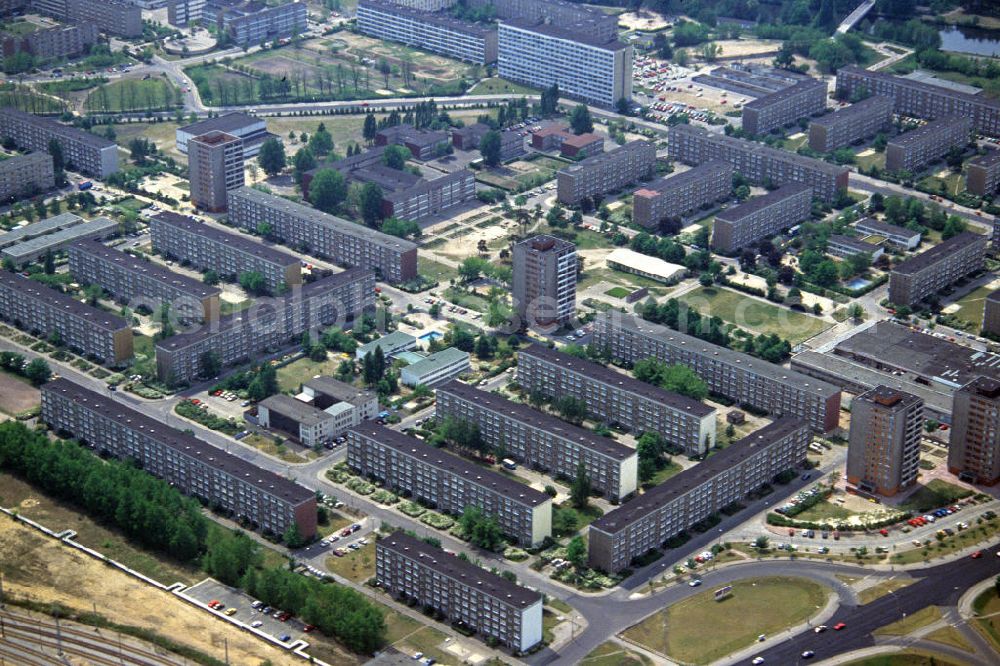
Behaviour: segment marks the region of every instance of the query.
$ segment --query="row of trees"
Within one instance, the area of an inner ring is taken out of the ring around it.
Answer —
[[[47,361],[42,358],[35,358],[28,362],[23,355],[13,352],[5,351],[0,353],[0,369],[27,378],[33,385],[38,386],[48,381],[52,374],[51,369]]]

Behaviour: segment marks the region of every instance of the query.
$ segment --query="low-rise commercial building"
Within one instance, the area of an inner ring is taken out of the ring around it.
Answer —
[[[969,141],[972,124],[970,117],[944,116],[915,129],[895,137],[888,142],[885,153],[885,169],[890,172],[904,170],[915,172],[934,161],[943,157],[954,147],[964,148]]]
[[[180,491],[226,510],[236,520],[248,520],[260,531],[281,536],[294,524],[303,538],[310,539],[316,534],[317,506],[314,492],[283,477],[245,461],[180,430],[176,430],[149,416],[109,397],[62,378],[43,385],[41,392],[41,419],[55,430],[66,433],[92,447],[100,454],[106,453],[122,460],[133,460],[141,469],[169,483]]]
[[[355,351],[356,360],[362,361],[365,356],[371,353],[375,353],[376,349],[380,348],[384,357],[388,359],[403,352],[416,349],[417,345],[417,341],[416,337],[401,331],[394,331],[369,342],[358,346]]]
[[[894,101],[888,96],[871,96],[837,112],[812,120],[809,127],[809,145],[811,149],[824,153],[847,147],[857,142],[873,136],[889,127],[892,121]]]
[[[52,157],[46,152],[34,152],[27,155],[11,157],[0,162],[0,201],[7,202],[16,199],[28,199],[40,193],[46,192],[55,187],[54,167]]]
[[[219,131],[214,131],[207,134],[192,138],[189,142],[188,158],[189,166],[190,200],[198,208],[212,212],[222,212],[226,211],[228,191],[245,186],[243,141],[239,138]]]
[[[265,120],[242,112],[234,112],[203,120],[177,129],[175,135],[177,150],[186,155],[188,151],[188,142],[193,138],[215,132],[220,132],[240,138],[243,142],[243,153],[245,158],[250,158],[258,155],[262,144],[269,138],[276,136],[268,131]]]
[[[604,152],[604,139],[599,135],[592,133],[585,133],[577,135],[572,135],[563,140],[560,147],[561,155],[574,159],[583,159],[594,155],[598,155]]]
[[[153,248],[164,256],[188,263],[202,271],[213,270],[220,276],[236,279],[244,273],[255,272],[262,276],[267,289],[274,294],[302,283],[300,260],[289,254],[245,237],[222,230],[210,224],[193,221],[186,217],[172,212],[163,212],[149,218],[150,234]]]
[[[711,243],[713,248],[720,252],[731,254],[795,225],[810,217],[812,209],[813,188],[799,182],[790,182],[762,196],[753,198],[740,205],[724,210],[717,214],[714,223]]]
[[[878,221],[873,218],[867,217],[855,222],[855,228],[859,233],[886,238],[886,243],[902,250],[914,250],[919,246],[922,236],[920,232],[916,232],[906,228]]]
[[[69,270],[78,283],[98,285],[120,302],[128,304],[133,311],[143,306],[154,312],[158,311],[162,303],[169,303],[171,314],[185,320],[192,319],[208,321],[214,321],[219,317],[221,290],[189,277],[169,270],[156,263],[110,248],[95,240],[86,239],[78,241],[69,246]]]
[[[376,271],[381,279],[391,282],[404,282],[417,278],[417,246],[412,242],[382,233],[298,203],[248,187],[243,187],[229,192],[228,210],[230,223],[253,232],[261,222],[271,225],[272,231],[284,244],[329,260],[341,266],[357,266]]]
[[[644,432],[655,432],[671,445],[683,448],[688,455],[703,455],[716,441],[716,410],[698,401],[640,381],[605,366],[560,352],[538,343],[518,351],[517,380],[522,389],[530,393],[538,392],[549,398],[571,396],[586,403],[589,417],[603,420],[606,424],[624,427],[638,435]]]
[[[201,327],[193,332],[178,334],[158,341],[156,345],[157,372],[160,379],[172,385],[186,383],[197,377],[211,375],[221,368],[299,343],[303,332],[311,331],[315,337],[321,329],[331,325],[346,326],[365,313],[374,310],[375,276],[369,270],[357,268],[301,285],[296,285],[279,298],[257,300],[252,307],[234,314],[220,317],[217,323]]]
[[[799,119],[822,113],[826,110],[827,82],[820,79],[807,78],[791,86],[755,99],[744,105],[742,112],[742,128],[751,135],[764,134],[794,123]]]
[[[897,265],[890,273],[888,296],[890,302],[898,306],[912,306],[968,275],[983,269],[988,241],[987,237],[971,232],[963,232]]]
[[[520,403],[510,401],[490,392],[480,390],[458,381],[452,381],[437,388],[437,418],[451,418],[477,425],[483,441],[521,463],[562,478],[576,478],[578,467],[582,462],[593,488],[615,503],[636,492],[637,484],[637,457],[634,450]]]
[[[450,141],[449,134],[444,131],[436,130],[418,129],[406,123],[383,128],[377,132],[374,138],[374,146],[400,145],[406,147],[410,152],[413,158],[419,160],[427,160],[435,158],[446,148]]]
[[[636,190],[633,197],[633,221],[647,228],[655,228],[661,221],[669,219],[678,219],[694,213],[704,207],[726,198],[731,194],[733,169],[730,163],[722,161],[710,161],[681,173],[667,176],[653,181]]]
[[[376,542],[375,577],[377,584],[401,600],[413,600],[419,605],[432,608],[442,613],[450,622],[459,622],[513,650],[526,652],[542,641],[542,595],[460,559],[446,555],[439,549],[400,531]]]
[[[837,96],[846,99],[871,95],[887,96],[894,100],[894,110],[896,114],[927,119],[935,119],[950,115],[961,116],[971,119],[976,132],[990,136],[1000,136],[1000,101],[980,94],[971,94],[946,87],[894,75],[880,71],[873,71],[854,65],[838,68],[836,80]]]
[[[378,396],[375,392],[361,389],[327,376],[317,376],[302,383],[302,392],[295,397],[320,409],[325,410],[333,406],[348,406],[353,413],[349,427],[357,426],[362,421],[375,418],[379,410]]]
[[[121,226],[115,221],[104,217],[100,217],[81,224],[76,224],[48,234],[39,235],[13,244],[0,251],[0,257],[11,262],[17,267],[22,267],[29,263],[39,260],[49,253],[56,253],[69,247],[80,240],[93,239],[106,239],[118,235]]]
[[[420,385],[431,387],[458,377],[463,374],[467,373],[471,370],[470,353],[452,347],[430,354],[423,359],[400,369],[400,380],[405,386],[413,387]]]
[[[336,415],[284,394],[276,394],[265,399],[257,405],[257,421],[260,426],[282,432],[309,448],[325,444],[346,430],[350,425],[339,423]]]
[[[979,377],[955,392],[952,419],[952,429],[948,453],[948,470],[964,481],[984,485],[993,485],[1000,481],[1000,382],[991,377]]]
[[[384,0],[363,0],[357,6],[357,27],[360,32],[381,39],[399,42],[468,62],[479,64],[490,64],[497,60],[497,29],[454,18],[449,15],[415,9]]]
[[[55,139],[61,147],[66,168],[79,171],[98,178],[105,178],[118,170],[118,147],[115,142],[80,129],[62,124],[52,119],[33,115],[8,107],[0,109],[0,137],[11,140],[22,149],[48,154],[50,140]]]
[[[4,249],[25,241],[66,229],[83,223],[84,219],[74,214],[67,212],[33,223],[15,227],[9,231],[0,235],[0,249]]]
[[[681,124],[670,128],[668,135],[668,148],[671,158],[695,166],[709,161],[722,160],[730,163],[734,169],[756,185],[771,183],[781,186],[795,181],[813,188],[813,196],[828,202],[832,201],[840,190],[847,190],[849,172],[846,168],[774,148],[758,143],[711,132],[704,128],[686,124]]]
[[[478,150],[482,139],[492,128],[488,125],[478,122],[459,128],[452,129],[451,133],[453,146],[459,150]],[[516,158],[526,153],[525,140],[517,130],[498,130],[500,137],[500,161],[505,162]]]
[[[461,515],[467,506],[476,506],[486,515],[495,518],[499,527],[524,547],[538,546],[551,534],[552,503],[549,496],[513,479],[431,446],[419,440],[377,424],[364,424],[348,431],[348,445],[347,462],[350,467],[365,476],[377,479],[390,489],[454,515]]]
[[[828,238],[827,245],[827,253],[833,256],[841,258],[846,258],[861,254],[866,254],[870,255],[870,259],[874,261],[881,257],[884,253],[884,249],[881,247],[857,238],[838,234],[833,234]]]
[[[805,461],[810,437],[808,424],[796,418],[785,416],[740,440],[695,466],[680,473],[591,523],[588,533],[588,562],[591,567],[615,574],[629,567],[635,558],[663,546],[666,542],[725,507],[744,498],[750,493],[771,482],[776,475]]]
[[[98,361],[114,364],[124,362],[133,356],[133,331],[125,320],[82,302],[77,299],[18,274],[0,270],[0,317],[17,328],[47,339],[56,338],[71,349]]]
[[[659,258],[634,251],[628,248],[620,247],[613,250],[606,258],[606,262],[609,268],[643,277],[667,284],[673,284],[687,276],[688,270],[685,266],[667,262]]]
[[[500,20],[498,31],[498,69],[500,77],[540,88],[547,88],[557,83],[561,94],[611,109],[621,100],[630,100],[632,95],[633,47],[618,40],[615,34],[607,36],[585,30],[575,30],[571,27],[521,18]]]
[[[992,197],[1000,186],[1000,150],[988,150],[985,154],[976,157],[968,162],[966,176],[966,188],[970,193],[984,197]]]
[[[378,166],[353,172],[352,177],[367,182],[375,182],[383,188],[382,213],[384,217],[396,217],[412,221],[417,221],[433,215],[437,215],[462,204],[476,199],[475,175],[471,170],[463,169],[429,180],[387,167]]]
[[[557,194],[560,202],[569,205],[575,205],[584,198],[604,194],[621,188],[638,180],[651,177],[654,171],[656,159],[656,150],[653,144],[644,140],[634,140],[609,151],[588,158],[576,164],[560,169],[557,173]]]
[[[597,317],[594,323],[593,344],[609,353],[611,357],[630,364],[651,357],[668,364],[687,365],[704,380],[711,391],[743,405],[748,405],[774,415],[793,415],[807,422],[816,432],[828,432],[838,427],[841,391],[835,386],[733,350],[707,342],[686,334],[644,321],[635,316],[604,314]]]
[[[921,398],[903,391],[881,385],[857,397],[850,403],[852,413],[846,474],[847,481],[864,491],[891,496],[915,483],[917,478],[924,419],[924,404]]]

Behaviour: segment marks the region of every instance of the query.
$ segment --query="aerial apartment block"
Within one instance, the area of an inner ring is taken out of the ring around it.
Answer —
[[[0,34],[0,49],[5,57],[20,53],[28,53],[43,61],[51,59],[72,57],[83,53],[98,40],[98,28],[94,23],[85,22],[78,25],[62,26],[40,29],[25,35],[14,35],[7,33]]]
[[[307,14],[306,3],[299,0],[272,5],[260,0],[252,0],[233,2],[233,0],[208,0],[204,8],[200,19],[203,26],[227,34],[232,42],[241,47],[256,46],[268,41],[284,38],[288,38],[305,33],[307,26]]]
[[[466,168],[428,180],[410,173],[379,165],[373,167],[352,172],[351,177],[357,180],[379,184],[383,191],[381,211],[384,217],[396,217],[412,221],[417,221],[433,215],[437,215],[454,207],[476,199],[475,174]]]
[[[734,253],[765,238],[797,224],[811,216],[813,192],[812,187],[796,182],[790,182],[760,197],[752,198],[744,203],[724,210],[717,214],[713,225],[712,246],[715,250],[725,253]]]
[[[175,334],[156,343],[157,372],[161,380],[173,384],[184,383],[206,373],[206,355],[211,355],[215,365],[226,366],[249,360],[268,351],[276,351],[298,343],[303,332],[316,330],[331,325],[346,326],[365,313],[374,310],[375,276],[369,270],[356,268],[302,285],[295,285],[284,295],[271,299],[259,299],[251,308],[229,315],[220,317],[218,321],[189,333]]]
[[[973,194],[984,197],[992,197],[1000,186],[1000,150],[987,150],[986,154],[975,157],[968,162],[966,176],[966,189]]]
[[[88,239],[107,239],[118,235],[120,230],[119,223],[108,218],[100,217],[85,222],[79,217],[80,224],[68,225],[48,233],[33,234],[7,246],[0,253],[3,260],[9,260],[16,267],[20,268],[44,257],[50,253],[56,253],[66,249],[78,241]]]
[[[348,430],[347,464],[361,475],[377,479],[389,489],[453,515],[461,515],[467,506],[478,507],[487,516],[493,517],[502,530],[524,547],[539,546],[551,533],[552,500],[548,495],[501,474],[429,445],[425,442],[380,425],[366,423]]]
[[[233,112],[224,115],[205,119],[177,129],[175,133],[177,149],[184,154],[188,154],[188,142],[193,138],[215,132],[220,132],[240,138],[243,143],[243,154],[246,159],[258,155],[262,144],[269,138],[275,137],[273,133],[268,132],[265,119],[239,112]]]
[[[410,152],[413,159],[420,160],[427,160],[439,156],[439,148],[446,147],[450,140],[450,136],[447,131],[440,130],[418,129],[407,123],[389,126],[377,131],[374,138],[375,147],[394,145],[400,145],[406,147]]]
[[[207,0],[167,0],[168,17],[167,20],[170,25],[181,27],[185,27],[201,19]]]
[[[245,186],[243,140],[237,137],[217,131],[192,138],[188,143],[188,152],[190,195],[191,203],[198,208],[212,212],[223,212],[227,209],[227,191]]]
[[[1000,382],[992,378],[983,376],[977,378],[957,391],[954,396],[952,419],[952,429],[948,452],[948,470],[964,481],[984,485],[993,485],[1000,481]]]
[[[519,319],[520,327],[547,326],[567,323],[575,314],[578,263],[575,245],[568,241],[549,235],[537,235],[518,242],[512,247],[512,293],[514,310]]]
[[[459,128],[451,129],[452,143],[457,150],[478,150],[482,139],[492,128],[488,125],[478,122]],[[525,147],[525,140],[517,130],[499,130],[501,144],[500,153],[500,161],[506,161],[511,160],[522,155],[526,152]]]
[[[656,148],[651,142],[643,140],[634,140],[608,151],[587,158],[573,165],[560,169],[557,173],[557,193],[560,203],[575,205],[586,197],[605,194],[642,179],[651,177],[654,172],[656,159]]]
[[[741,404],[748,405],[774,415],[793,415],[807,422],[815,432],[827,432],[838,427],[841,391],[835,386],[733,350],[630,316],[607,314],[595,318],[593,343],[599,349],[607,350],[612,357],[630,364],[651,357],[668,364],[687,365],[706,382],[710,391]]]
[[[635,191],[633,199],[633,221],[647,228],[655,228],[662,220],[680,218],[694,213],[704,206],[709,205],[726,198],[731,194],[733,169],[729,163],[722,161],[711,161],[681,173],[667,176],[646,184],[641,188]]]
[[[483,9],[492,8],[498,20],[521,18],[536,22],[544,22],[565,27],[592,35],[598,39],[609,40],[618,35],[618,21],[616,16],[604,13],[598,9],[565,0],[466,0],[470,8]]]
[[[9,138],[22,149],[37,152],[47,153],[50,141],[55,138],[61,146],[66,167],[99,178],[105,178],[118,170],[118,147],[115,142],[80,129],[62,124],[52,119],[33,115],[8,107],[0,109],[0,137]]]
[[[218,275],[236,278],[245,272],[257,272],[262,275],[268,290],[277,293],[302,282],[300,260],[294,256],[240,235],[224,231],[212,225],[193,221],[186,217],[172,212],[162,212],[149,219],[152,247],[166,257],[171,257],[190,264],[201,271],[214,270]]]
[[[520,403],[513,402],[493,393],[454,380],[437,388],[437,418],[451,418],[476,424],[485,443],[526,465],[557,477],[576,478],[578,467],[582,462],[593,488],[615,503],[632,494],[637,489],[637,458],[635,450]]]
[[[498,36],[498,69],[500,77],[540,88],[547,88],[557,83],[560,93],[596,105],[612,108],[622,99],[631,100],[632,91],[633,47],[618,40],[616,35],[607,37],[557,24],[545,23],[519,18],[500,20]]]
[[[862,234],[885,237],[887,244],[902,250],[914,250],[919,246],[921,239],[921,233],[896,225],[885,223],[869,217],[865,217],[855,223],[855,229]]]
[[[59,21],[73,24],[94,23],[100,31],[127,38],[137,37],[141,35],[143,26],[142,21],[141,8],[126,0],[33,0],[31,4],[32,11],[47,15]]]
[[[892,496],[915,483],[917,478],[924,421],[924,401],[918,397],[900,390],[881,385],[853,399],[851,406],[851,421],[846,476],[847,482],[856,486],[863,491]]]
[[[110,248],[95,240],[85,239],[76,242],[69,246],[69,269],[75,280],[82,284],[97,284],[119,301],[128,304],[133,311],[142,304],[152,311],[158,311],[162,302],[170,303],[171,312],[183,319],[214,321],[219,318],[221,290],[182,274],[173,272],[153,262]]]
[[[560,352],[538,343],[518,351],[517,380],[523,390],[529,393],[538,392],[548,398],[571,396],[586,403],[589,417],[628,429],[637,436],[644,432],[655,432],[671,445],[683,448],[688,455],[703,455],[716,441],[716,410],[698,401],[638,380],[597,363]]]
[[[411,8],[385,0],[362,0],[357,6],[357,28],[360,33],[383,39],[406,44],[463,61],[479,64],[490,64],[497,60],[497,30],[493,28],[455,18],[445,13],[436,13]]]
[[[727,506],[744,498],[750,493],[771,482],[776,475],[805,461],[811,437],[808,424],[796,418],[782,417],[703,461],[694,467],[680,473],[596,520],[589,527],[588,562],[591,567],[615,574],[629,567],[633,559],[660,547],[672,538]]]
[[[960,279],[984,268],[985,257],[988,241],[987,237],[971,232],[963,232],[897,265],[890,273],[888,296],[890,302],[898,306],[912,306],[929,296],[936,293]]]
[[[405,282],[417,277],[417,246],[412,242],[382,233],[300,204],[247,187],[230,191],[228,206],[230,223],[247,230],[256,230],[258,224],[265,222],[271,225],[273,232],[286,245],[331,261],[342,266],[357,266],[377,271],[381,279],[391,282]]]
[[[916,129],[904,133],[895,137],[888,142],[885,153],[885,169],[890,172],[905,170],[915,172],[932,162],[943,157],[954,147],[964,148],[969,140],[971,129],[971,121],[969,117],[943,116]]]
[[[456,557],[450,556],[439,548],[399,531],[376,542],[375,580],[377,584],[400,600],[415,600],[416,604],[438,610],[451,622],[459,622],[506,647],[519,652],[526,652],[542,641],[542,595]]]
[[[995,336],[1000,336],[1000,290],[994,290],[987,295],[984,305],[984,313],[981,328],[982,332],[991,334]]]
[[[794,123],[802,118],[822,113],[826,110],[827,82],[820,79],[807,78],[791,86],[753,100],[742,107],[742,128],[751,135],[764,134]]]
[[[245,461],[180,430],[174,429],[147,415],[107,396],[61,378],[43,385],[41,392],[41,419],[54,430],[65,433],[95,449],[98,454],[106,453],[123,460],[134,460],[141,469],[169,483],[182,492],[223,508],[237,520],[246,519],[263,532],[281,536],[294,523],[303,538],[309,539],[316,534],[317,506],[314,492],[279,475]]]
[[[828,202],[832,201],[839,190],[847,190],[849,170],[820,160],[806,157],[753,142],[730,137],[720,133],[713,133],[704,128],[686,124],[671,127],[668,134],[668,147],[671,158],[692,165],[699,165],[709,161],[720,160],[729,162],[735,171],[741,174],[754,184],[761,185],[771,183],[781,186],[795,181],[813,188],[813,196]]]
[[[890,97],[874,95],[836,112],[812,120],[809,127],[809,145],[811,149],[824,153],[847,147],[858,141],[871,137],[891,126],[894,102]]]
[[[104,363],[116,364],[130,359],[133,354],[133,331],[125,320],[82,302],[73,297],[18,274],[0,270],[0,317],[17,328],[44,338],[59,337],[62,343],[79,353]]]
[[[53,158],[46,152],[34,152],[26,155],[15,156],[0,162],[0,201],[6,202],[15,199],[23,198],[27,199],[37,194],[46,192],[55,187]]]
[[[838,69],[836,78],[837,96],[844,99],[870,95],[888,96],[894,100],[894,110],[896,114],[926,119],[935,119],[950,115],[959,116],[971,119],[973,128],[979,133],[991,136],[1000,136],[1000,102],[987,96],[970,94],[947,87],[935,85],[878,71],[872,71],[853,65]]]

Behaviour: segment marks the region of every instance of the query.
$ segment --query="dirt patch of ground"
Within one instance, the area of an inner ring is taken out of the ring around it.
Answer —
[[[296,665],[302,662],[284,651],[269,645],[166,592],[160,591],[10,519],[3,516],[0,520],[0,559],[4,564],[4,589],[7,594],[41,602],[58,603],[77,612],[92,611],[94,606],[112,622],[144,628],[221,659],[227,643],[231,663],[258,665],[268,660],[275,665]],[[354,657],[344,654],[344,664],[355,663]]]
[[[40,403],[40,391],[28,383],[5,372],[0,372],[0,411],[12,416],[36,406]]]
[[[673,24],[662,15],[645,9],[638,12],[628,12],[618,15],[618,24],[630,30],[658,31],[669,27]]]
[[[745,39],[740,39],[736,40],[723,40],[715,42],[722,48],[721,57],[749,57],[761,55],[769,55],[779,50],[781,46],[781,42],[777,40]]]

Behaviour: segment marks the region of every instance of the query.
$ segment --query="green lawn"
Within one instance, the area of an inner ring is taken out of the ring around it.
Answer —
[[[277,369],[277,377],[280,391],[298,390],[301,383],[312,378],[317,375],[333,375],[343,359],[335,356],[323,361],[314,361],[309,358],[301,358]]]
[[[953,315],[957,318],[970,324],[973,331],[977,332],[981,329],[986,297],[995,290],[987,286],[982,286],[970,292],[957,301],[959,308]]]
[[[902,589],[915,582],[913,579],[899,578],[894,578],[883,581],[863,590],[858,593],[858,599],[860,604],[867,604],[895,591]]]
[[[386,625],[386,633],[385,642],[404,654],[411,655],[416,652],[423,652],[425,656],[433,657],[437,663],[449,665],[458,664],[459,660],[453,655],[439,648],[445,641],[447,637],[444,633],[428,625],[422,623],[387,606],[381,606]]]
[[[859,168],[867,172],[874,165],[879,167],[879,169],[884,169],[885,165],[885,153],[883,151],[863,156],[857,155],[855,157],[855,163]],[[859,153],[866,153],[869,149],[866,147],[859,151]]]
[[[645,484],[651,487],[656,486],[660,484],[682,471],[683,469],[680,465],[671,461],[671,462],[665,465],[662,469],[658,470],[651,480]]]
[[[850,662],[845,666],[961,666],[963,665],[937,654],[932,654],[921,651],[907,651],[902,653],[880,655]]]
[[[355,582],[363,582],[375,575],[375,541],[370,539],[368,544],[359,549],[352,551],[348,550],[347,554],[341,557],[332,555],[326,559],[326,566],[329,571]],[[334,546],[346,547],[337,542]]]
[[[883,635],[888,636],[905,636],[916,630],[940,620],[942,616],[940,607],[935,606],[929,606],[900,619],[885,625],[873,631],[873,635],[879,636]]]
[[[620,286],[617,286],[605,291],[605,294],[614,298],[625,298],[632,292],[628,289]]]
[[[436,281],[443,285],[449,282],[450,280],[458,277],[458,270],[442,263],[431,260],[422,254],[418,254],[418,274],[433,282]]]
[[[797,624],[816,614],[825,605],[828,591],[825,587],[806,579],[787,577],[766,577],[735,582],[731,596],[719,602],[714,600],[714,590],[705,590],[681,602],[659,611],[640,623],[626,630],[624,636],[640,645],[665,654],[675,661],[697,664],[708,664],[740,649],[754,644],[758,635],[762,633],[770,635]]]
[[[973,606],[976,615],[983,616],[973,622],[972,626],[990,642],[994,650],[1000,651],[1000,596],[995,589],[991,587],[982,592],[974,601]]]
[[[579,663],[589,666],[644,666],[651,663],[649,659],[642,654],[631,651],[624,646],[612,641],[607,641],[597,647]]]
[[[948,169],[948,174],[942,178],[936,175],[928,176],[923,178],[918,182],[918,186],[922,186],[936,193],[941,192],[942,183],[948,195],[953,196],[964,190],[964,178],[962,174],[953,172]],[[939,170],[944,167],[938,166],[934,169]]]
[[[958,500],[973,494],[970,490],[951,484],[939,479],[934,479],[914,492],[906,501],[899,505],[900,509],[906,511],[924,512],[952,504]]]
[[[0,26],[0,30],[5,33],[15,36],[22,37],[40,30],[40,26],[34,23],[27,21],[13,21],[9,23],[5,23]]]
[[[796,520],[812,522],[823,522],[829,520],[835,521],[850,518],[854,513],[840,506],[827,501],[823,501],[795,516]]]
[[[86,111],[109,112],[163,110],[177,108],[180,100],[179,90],[165,77],[153,77],[149,79],[121,79],[108,84],[99,86],[89,94],[84,104]]]
[[[10,106],[29,113],[38,114],[49,114],[60,113],[65,110],[66,104],[61,100],[35,92],[25,85],[3,84],[0,88],[0,107]]]
[[[467,94],[474,95],[504,94],[519,95],[527,95],[538,94],[539,90],[497,77],[484,79],[472,87]]]
[[[699,311],[702,315],[717,316],[744,329],[757,333],[776,334],[786,339],[793,345],[808,339],[828,329],[831,325],[823,320],[760,300],[729,289],[716,287],[700,287],[680,297],[681,300]]]

